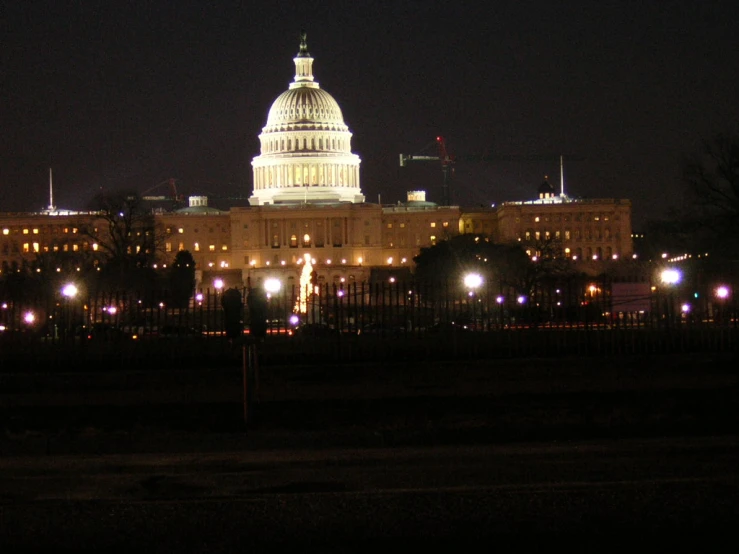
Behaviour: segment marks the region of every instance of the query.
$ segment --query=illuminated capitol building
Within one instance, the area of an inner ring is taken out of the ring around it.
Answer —
[[[278,276],[288,285],[297,284],[307,255],[322,282],[368,282],[374,269],[385,268],[382,274],[413,271],[413,259],[421,249],[460,233],[486,234],[497,242],[519,241],[534,257],[539,243],[558,239],[566,255],[586,264],[601,263],[632,255],[631,202],[625,199],[571,199],[545,181],[533,199],[468,210],[459,206],[446,206],[426,201],[425,191],[409,191],[406,202],[390,205],[366,202],[361,190],[360,159],[351,149],[352,133],[344,121],[339,103],[313,79],[313,61],[303,37],[295,59],[295,78],[273,103],[259,137],[262,150],[252,161],[253,185],[248,207],[212,208],[204,196],[190,196],[188,207],[154,215],[163,237],[159,258],[163,265],[171,262],[178,251],[188,250],[196,260],[198,287],[209,287],[216,276],[223,276],[232,287],[260,277]],[[79,252],[96,248],[94,241],[78,232],[82,224],[96,219],[96,214],[57,210],[51,205],[39,213],[0,213],[0,259],[3,271],[48,252]]]

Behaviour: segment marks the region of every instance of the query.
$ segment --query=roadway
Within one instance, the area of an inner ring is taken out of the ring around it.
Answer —
[[[684,546],[700,535],[702,547],[736,542],[736,535],[725,537],[739,519],[739,436],[695,438],[684,437],[538,444],[300,450],[285,449],[247,452],[12,457],[0,459],[0,542],[6,551],[62,551],[229,552],[253,546],[327,552],[366,551],[393,546],[435,547],[514,543],[518,550],[546,541],[548,546],[567,541],[569,550],[607,550],[633,540],[632,546],[644,545],[644,537],[660,537],[662,551],[667,545]]]

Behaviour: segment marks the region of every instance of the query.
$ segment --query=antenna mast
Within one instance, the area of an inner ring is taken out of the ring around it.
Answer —
[[[564,189],[564,183],[563,162],[563,157],[564,156],[560,155],[560,175],[561,191],[560,196],[563,197],[565,196]]]
[[[49,168],[49,203],[48,210],[50,211],[54,211],[55,207],[53,201],[53,194],[52,173],[52,168]]]

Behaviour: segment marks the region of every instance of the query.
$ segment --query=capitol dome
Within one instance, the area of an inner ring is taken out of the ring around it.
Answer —
[[[252,160],[254,184],[253,193],[249,200],[251,205],[348,202],[363,203],[364,198],[359,187],[359,157],[351,152],[351,133],[344,121],[340,106],[330,94],[322,89],[314,79],[312,71],[313,59],[307,49],[306,36],[303,32],[298,53],[294,60],[296,70],[294,80],[286,91],[279,95],[270,108],[266,123],[260,135],[261,153]]]
[[[283,93],[274,101],[268,115],[264,132],[273,132],[297,124],[308,124],[318,128],[332,129],[344,131],[348,131],[348,127],[344,124],[343,115],[338,104],[330,94],[319,88],[305,87],[291,89]]]

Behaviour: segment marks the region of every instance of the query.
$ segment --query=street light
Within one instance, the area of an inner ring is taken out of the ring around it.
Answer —
[[[716,297],[721,300],[726,300],[729,296],[729,289],[726,285],[721,285],[716,288],[715,293]]]
[[[676,269],[666,269],[661,272],[660,277],[662,283],[668,285],[673,285],[678,284],[681,280],[682,276],[680,271]]]
[[[71,299],[75,297],[78,293],[78,288],[72,283],[67,283],[62,289],[62,295],[66,297],[67,299]]]
[[[483,281],[482,276],[476,273],[470,273],[464,276],[464,283],[465,287],[471,291],[478,289],[482,285]]]
[[[724,285],[719,285],[715,290],[715,294],[717,301],[715,320],[719,323],[723,323],[726,317],[727,301],[730,296],[730,290],[728,286]]]
[[[674,305],[673,290],[675,285],[679,284],[682,278],[682,275],[680,271],[676,269],[664,269],[660,275],[661,282],[668,287],[669,293],[665,298],[666,324],[669,326],[674,316],[675,307]]]
[[[66,311],[65,326],[65,335],[71,335],[72,317],[72,311],[71,302],[77,295],[79,291],[76,285],[72,283],[67,283],[62,287],[61,294],[66,298],[65,307]]]
[[[264,282],[263,286],[265,291],[268,295],[268,297],[271,295],[277,294],[281,289],[282,284],[280,280],[276,278],[267,278]]]
[[[465,286],[468,290],[468,295],[472,300],[472,323],[475,329],[477,327],[476,310],[475,306],[479,300],[476,297],[476,292],[483,283],[483,279],[481,275],[477,273],[470,273],[465,275],[463,280]]]

